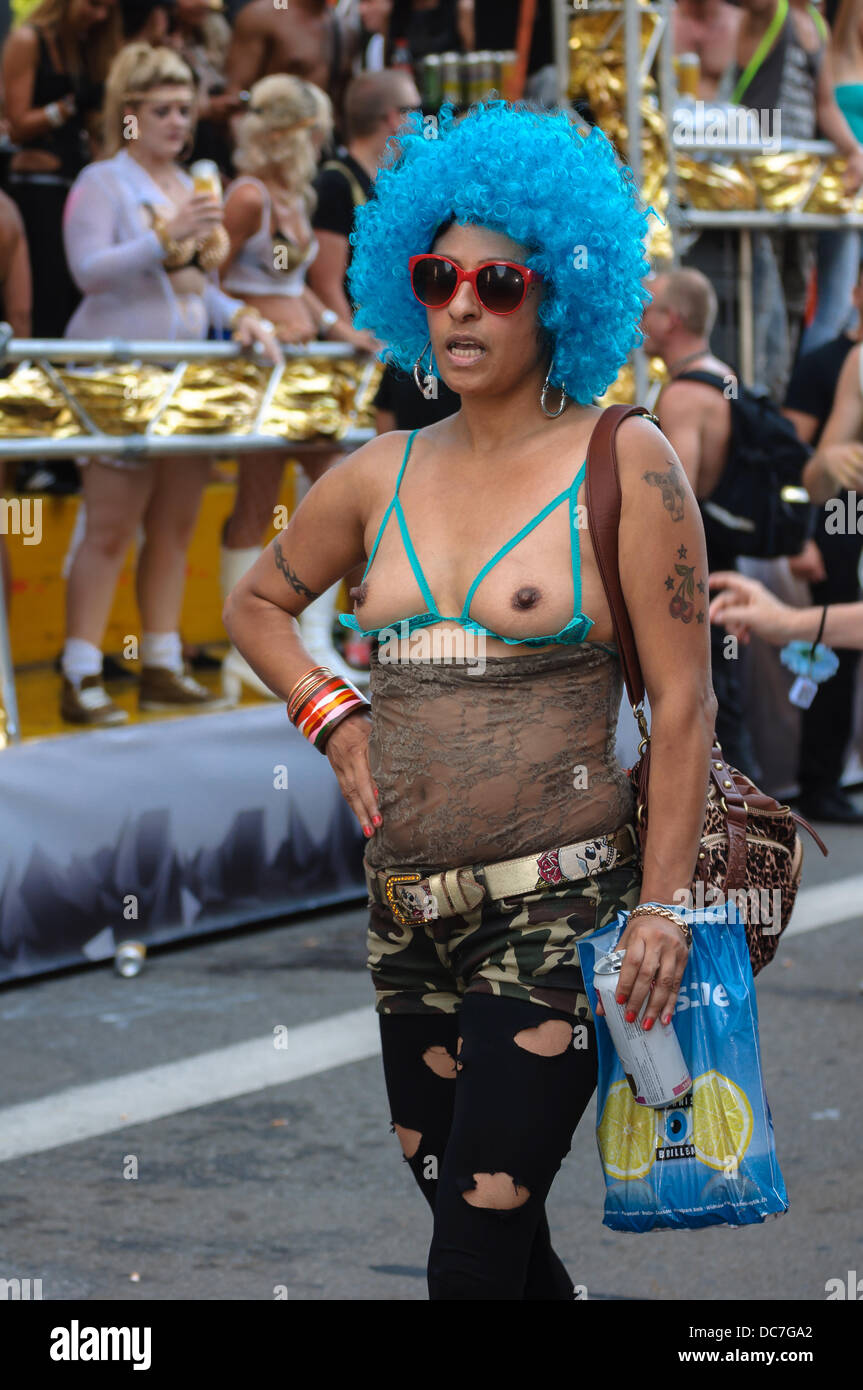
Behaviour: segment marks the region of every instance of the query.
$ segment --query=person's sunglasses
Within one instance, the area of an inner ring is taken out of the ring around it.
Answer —
[[[539,272],[519,264],[502,261],[488,262],[471,271],[466,271],[444,256],[428,253],[412,256],[409,260],[412,290],[417,300],[427,308],[442,308],[452,300],[462,282],[467,281],[484,308],[495,314],[504,315],[515,312],[523,303],[529,284],[543,278]]]

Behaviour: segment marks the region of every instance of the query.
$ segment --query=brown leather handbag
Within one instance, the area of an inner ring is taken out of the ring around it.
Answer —
[[[710,887],[736,902],[746,922],[746,934],[754,975],[772,959],[792,913],[802,871],[803,846],[797,831],[798,823],[810,833],[825,856],[829,852],[820,837],[803,818],[758,789],[748,776],[725,761],[718,741],[713,741],[705,818],[691,890],[694,904],[716,902],[719,896]],[[642,855],[647,837],[647,797],[650,755],[649,732],[643,709],[645,689],[636,646],[620,582],[618,566],[618,534],[621,500],[615,443],[616,428],[627,417],[638,413],[653,418],[644,407],[617,405],[606,409],[595,427],[587,450],[586,495],[590,533],[609,605],[628,696],[642,736],[639,746],[640,759],[629,772],[636,796],[636,818]]]

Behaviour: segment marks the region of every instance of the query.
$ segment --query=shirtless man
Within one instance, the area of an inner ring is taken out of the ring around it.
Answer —
[[[698,98],[705,101],[715,100],[721,78],[734,59],[741,14],[739,8],[723,0],[680,0],[673,10],[673,37],[675,54],[693,52],[698,54],[700,61],[700,72]]]
[[[710,282],[696,269],[681,269],[655,277],[649,284],[654,298],[644,311],[645,352],[663,359],[673,380],[661,392],[656,410],[662,429],[677,453],[697,499],[707,498],[717,486],[726,462],[731,435],[730,401],[714,388],[701,383],[675,380],[676,373],[699,369],[730,378],[734,375],[730,367],[709,353],[709,338],[716,315],[716,297]]]
[[[345,84],[350,79],[354,57],[359,49],[360,31],[355,19],[337,18],[325,0],[290,0],[290,9],[277,7],[272,0],[251,0],[237,15],[226,63],[226,80],[229,95],[249,90],[259,78],[276,73],[295,75],[314,84],[329,94],[338,114]]]

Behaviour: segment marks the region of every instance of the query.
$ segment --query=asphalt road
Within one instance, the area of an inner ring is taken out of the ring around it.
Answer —
[[[138,978],[123,981],[104,965],[0,992],[0,1025],[4,1062],[0,1132],[7,1156],[0,1164],[0,1278],[40,1279],[45,1300],[272,1300],[279,1285],[290,1300],[426,1300],[425,1264],[432,1223],[390,1128],[363,947],[365,912],[326,913],[157,953]],[[826,1282],[863,1268],[863,1172],[858,1155],[863,1103],[861,1087],[861,830],[819,826],[832,851],[825,861],[807,836],[804,887],[811,902],[830,901],[830,923],[786,938],[758,985],[764,1069],[781,1165],[790,1194],[790,1213],[754,1228],[632,1235],[612,1233],[601,1225],[604,1189],[590,1108],[552,1190],[547,1209],[555,1243],[575,1282],[586,1286],[589,1299],[826,1300]]]

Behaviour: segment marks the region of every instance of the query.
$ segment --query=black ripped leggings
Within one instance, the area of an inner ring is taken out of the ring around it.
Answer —
[[[574,1025],[573,1015],[525,1000],[468,991],[457,1013],[380,1014],[384,1069],[392,1122],[421,1136],[415,1153],[407,1161],[434,1214],[434,1233],[428,1261],[429,1296],[433,1300],[573,1300],[573,1284],[551,1245],[545,1210],[546,1197],[596,1085],[596,1055],[593,1025],[575,1023],[577,1034],[559,1054],[542,1056],[513,1041],[517,1033],[557,1018]],[[465,1200],[464,1193],[476,1187],[474,1174],[509,1174],[525,1203],[508,1209],[478,1207]],[[423,1058],[427,1048],[442,1047],[462,1064],[455,1076],[437,1074]]]

